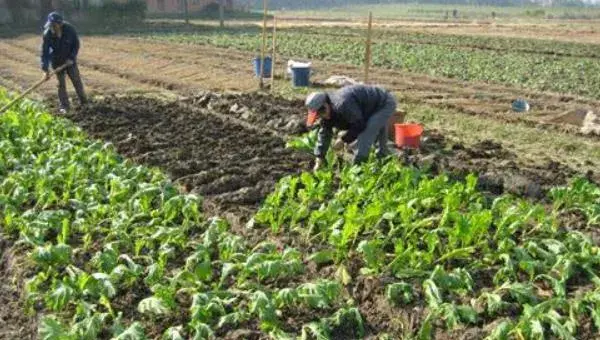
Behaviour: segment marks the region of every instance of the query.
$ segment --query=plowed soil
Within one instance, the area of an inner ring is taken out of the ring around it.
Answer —
[[[83,38],[83,46],[78,60],[83,78],[91,93],[98,94],[133,92],[168,92],[187,95],[201,89],[245,91],[257,89],[257,82],[253,74],[251,61],[255,54],[205,45],[194,45],[117,36],[87,36]],[[600,106],[600,101],[563,94],[533,91],[520,88],[480,82],[468,82],[441,77],[434,77],[373,67],[370,82],[382,85],[398,93],[404,102],[426,104],[436,107],[447,108],[471,115],[480,115],[504,122],[580,134],[582,126],[561,120],[561,116],[580,110],[597,110]],[[0,58],[4,59],[0,66],[0,85],[15,89],[27,87],[41,78],[38,64],[39,36],[23,36],[15,39],[0,39]],[[319,82],[332,75],[346,75],[359,80],[364,76],[362,68],[349,65],[329,63],[313,60],[315,81]],[[524,114],[515,113],[510,110],[511,101],[521,97],[526,98],[532,106],[532,111]],[[55,86],[50,81],[39,90],[42,95],[55,97]],[[169,26],[150,26],[149,30],[168,30],[174,28]],[[190,29],[202,34],[202,27]],[[281,61],[276,67],[281,70],[284,66]]]
[[[143,164],[160,167],[187,190],[204,196],[219,206],[222,211],[238,211],[247,219],[280,177],[310,169],[311,155],[285,149],[285,138],[307,131],[303,124],[304,112],[301,101],[289,100],[256,93],[238,94],[225,94],[204,92],[181,101],[155,99],[139,96],[120,97],[112,96],[104,98],[81,110],[75,111],[67,116],[93,137],[114,143],[121,154]],[[550,187],[565,184],[574,176],[586,176],[593,180],[598,176],[593,173],[581,173],[567,165],[549,159],[543,162],[525,161],[499,144],[488,140],[469,145],[447,138],[438,131],[426,131],[420,151],[406,150],[398,152],[405,162],[437,173],[446,172],[459,179],[473,172],[479,176],[481,188],[495,195],[507,192],[542,200]]]
[[[241,212],[245,217],[258,206],[262,200],[273,188],[276,181],[284,176],[297,173],[309,167],[310,159],[308,155],[286,149],[284,140],[259,129],[252,130],[226,118],[220,118],[204,110],[182,105],[173,101],[164,101],[142,97],[108,97],[68,116],[93,137],[114,143],[118,151],[125,156],[146,165],[160,167],[187,191],[199,194],[218,205],[220,212]]]
[[[539,161],[527,161],[492,140],[484,140],[470,146],[445,136],[440,131],[425,131],[422,145],[419,150],[404,150],[400,152],[405,162],[422,168],[427,168],[436,173],[447,172],[459,179],[473,172],[479,176],[481,189],[488,191],[492,194],[512,193],[537,199],[542,199],[550,187],[566,184],[568,180],[574,176],[584,176],[596,181],[600,178],[594,172],[582,172],[563,163],[550,159]],[[185,100],[196,107],[202,107],[225,116],[236,118],[270,130],[279,135],[292,135],[305,132],[304,121],[304,111],[302,101],[290,100],[256,93],[238,94],[221,94],[209,92],[204,92]]]

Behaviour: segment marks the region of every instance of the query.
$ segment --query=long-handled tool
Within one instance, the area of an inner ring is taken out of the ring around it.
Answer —
[[[0,109],[0,114],[4,113],[11,107],[16,103],[50,79],[50,77],[43,76],[45,77],[43,78],[31,87],[23,92],[23,93],[7,104]],[[68,66],[70,66],[68,64],[64,64],[52,71],[51,75],[55,75],[63,70]]]

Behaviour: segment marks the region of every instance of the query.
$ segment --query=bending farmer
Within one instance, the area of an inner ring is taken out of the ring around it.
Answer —
[[[83,85],[76,62],[76,60],[80,45],[78,35],[74,27],[70,24],[64,21],[61,15],[54,11],[48,15],[48,20],[45,26],[43,37],[41,56],[41,65],[42,69],[46,74],[47,80],[50,76],[49,69],[49,64],[52,63],[52,67],[55,69],[65,64],[69,65],[66,68],[57,74],[58,84],[58,93],[60,104],[60,111],[64,114],[70,107],[66,86],[65,74],[68,75],[75,89],[82,106],[88,102],[85,94]]]
[[[389,154],[387,146],[387,122],[396,110],[396,101],[393,95],[386,90],[379,87],[363,85],[352,85],[331,93],[319,92],[310,94],[307,98],[305,104],[309,111],[306,124],[311,127],[319,117],[321,121],[317,145],[315,149],[316,162],[315,170],[320,168],[324,162],[325,156],[331,143],[334,127],[343,130],[347,130],[343,137],[334,143],[334,149],[338,149],[357,140],[357,150],[353,162],[357,164],[367,159],[372,145],[377,141],[377,157],[383,157]]]

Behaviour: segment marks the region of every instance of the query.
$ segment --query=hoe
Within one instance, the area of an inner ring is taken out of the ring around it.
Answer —
[[[49,78],[44,77],[39,81],[31,87],[23,92],[23,93],[0,109],[0,114],[4,114],[7,110],[24,97],[36,89],[48,80],[51,78],[47,77]],[[67,65],[66,64],[61,66],[54,70],[53,71],[51,75],[55,75],[67,67]]]

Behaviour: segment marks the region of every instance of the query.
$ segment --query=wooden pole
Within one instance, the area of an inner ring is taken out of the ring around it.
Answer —
[[[224,23],[224,1],[226,0],[220,0],[219,3],[219,8],[220,26],[222,28],[224,28],[225,24]]]
[[[263,77],[265,56],[266,50],[265,52],[266,44],[266,37],[267,15],[267,0],[263,0],[263,23],[262,38],[261,55],[259,81],[259,85],[261,89],[264,87]]]
[[[272,59],[271,80],[271,91],[274,91],[275,84],[276,56],[276,38],[277,20],[275,15],[273,18],[273,28]]]
[[[188,24],[189,24],[189,20],[188,5],[188,0],[183,0],[184,11],[185,23]]]
[[[369,71],[371,60],[371,51],[372,29],[372,12],[369,12],[368,30],[367,35],[366,45],[365,64],[365,83],[369,83]]]

